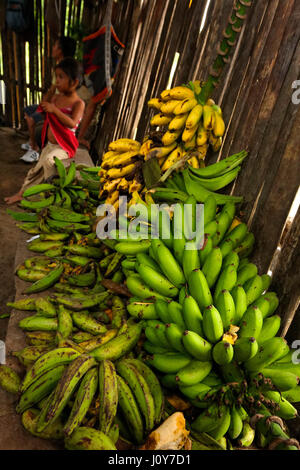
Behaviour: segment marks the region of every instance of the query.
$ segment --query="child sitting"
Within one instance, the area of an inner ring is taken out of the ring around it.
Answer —
[[[37,110],[45,113],[45,118],[42,135],[42,139],[43,149],[38,162],[35,167],[29,171],[20,190],[15,195],[5,198],[6,204],[12,204],[21,200],[24,190],[29,187],[41,183],[54,175],[56,171],[54,157],[63,160],[74,157],[79,144],[75,134],[77,128],[83,116],[85,104],[78,96],[76,90],[80,84],[82,77],[80,66],[76,60],[72,58],[65,58],[55,67],[56,81],[56,87],[59,93],[54,95],[49,102],[43,100]],[[44,145],[47,137],[47,146]]]
[[[44,114],[37,112],[38,104],[34,104],[29,106],[25,107],[24,111],[25,119],[27,123],[29,134],[29,143],[22,144],[21,148],[27,151],[20,159],[27,163],[37,162],[40,150],[36,138],[36,125],[44,120]],[[76,49],[76,41],[69,37],[62,36],[55,41],[52,47],[52,53],[51,55],[54,60],[56,65],[66,57],[73,57]],[[53,95],[58,92],[55,85],[55,70],[52,75],[52,81],[51,86],[41,99],[44,101],[50,101]]]

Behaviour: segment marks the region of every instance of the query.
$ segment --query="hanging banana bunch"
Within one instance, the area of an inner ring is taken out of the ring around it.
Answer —
[[[200,80],[189,82],[189,85],[177,86],[167,90],[163,90],[159,97],[151,98],[148,102],[148,107],[157,111],[150,121],[150,126],[163,128],[162,142],[162,146],[156,149],[151,139],[146,140],[142,145],[141,152],[146,159],[153,155],[153,150],[157,150],[156,155],[162,170],[165,171],[188,152],[196,152],[187,162],[195,168],[201,167],[210,146],[215,153],[220,149],[222,142],[222,137],[225,131],[225,124],[222,115],[222,110],[212,99],[208,99],[205,103],[200,103],[199,96],[201,91]]]

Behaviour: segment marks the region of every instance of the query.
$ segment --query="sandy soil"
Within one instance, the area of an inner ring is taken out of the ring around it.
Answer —
[[[4,197],[11,195],[19,189],[26,174],[33,165],[24,162],[19,158],[26,152],[19,146],[27,141],[26,134],[18,132],[10,128],[0,127],[1,170],[0,191],[0,248],[1,258],[0,281],[0,315],[10,312],[10,308],[6,306],[6,302],[14,300],[15,292],[14,274],[13,269],[18,238],[21,230],[16,227],[15,222],[10,216],[6,214],[6,208],[8,207],[4,201]],[[0,340],[4,340],[8,323],[8,319],[0,319]],[[18,210],[17,203],[10,206],[13,210]]]

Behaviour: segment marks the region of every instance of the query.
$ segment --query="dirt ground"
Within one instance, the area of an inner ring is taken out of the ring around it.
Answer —
[[[22,133],[6,127],[0,127],[1,170],[0,191],[0,246],[1,258],[0,281],[0,315],[10,312],[10,308],[6,306],[6,303],[14,300],[15,292],[14,271],[14,262],[18,238],[21,230],[16,227],[16,223],[10,216],[6,214],[6,208],[8,207],[4,201],[4,197],[11,195],[19,189],[27,172],[34,165],[23,162],[20,158],[25,152],[21,148],[21,144],[27,141],[26,133]],[[0,319],[0,341],[5,338],[8,321],[8,318],[4,319]],[[8,206],[14,210],[18,210],[17,204]]]

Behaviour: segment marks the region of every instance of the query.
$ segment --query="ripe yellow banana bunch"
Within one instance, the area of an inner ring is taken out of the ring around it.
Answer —
[[[148,106],[158,111],[150,120],[150,125],[157,127],[165,127],[166,130],[162,137],[163,147],[158,147],[156,156],[159,160],[161,168],[164,171],[181,158],[189,151],[195,151],[195,155],[189,159],[189,163],[197,169],[204,159],[210,146],[215,153],[220,149],[222,142],[222,137],[225,131],[225,124],[222,115],[222,110],[212,99],[208,99],[205,104],[200,104],[197,98],[201,91],[200,81],[189,82],[189,86],[177,86],[167,90],[163,90],[159,98],[153,98],[148,101]],[[142,147],[146,159],[151,147],[151,142],[147,141]]]
[[[102,185],[100,192],[100,197],[107,195],[105,203],[112,204],[117,211],[119,200],[119,194],[125,192],[140,191],[142,186],[135,177],[135,171],[138,167],[141,153],[141,143],[135,140],[127,138],[121,138],[110,143],[107,152],[103,154],[101,168],[99,174]]]

